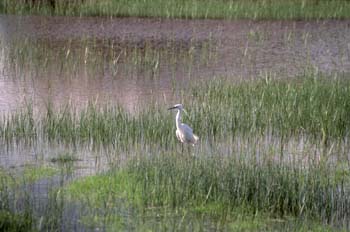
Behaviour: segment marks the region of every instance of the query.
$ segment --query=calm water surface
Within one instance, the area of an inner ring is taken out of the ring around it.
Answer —
[[[70,102],[77,107],[85,106],[88,101],[103,103],[119,104],[132,111],[149,102],[157,102],[161,104],[172,104],[180,100],[179,90],[191,82],[219,77],[228,77],[234,80],[243,80],[259,78],[270,75],[280,78],[287,78],[302,74],[306,68],[313,68],[326,73],[350,73],[350,20],[334,21],[257,21],[241,20],[235,21],[213,20],[179,20],[120,18],[94,18],[19,16],[2,16],[0,18],[0,112],[4,114],[18,109],[29,103],[41,112],[49,100],[56,106],[64,105]],[[28,58],[20,65],[9,59],[5,52],[9,47],[24,43],[40,55],[39,64]],[[99,56],[100,61],[91,72],[91,65],[84,60],[89,57]],[[45,57],[51,57],[60,52],[64,55],[57,55],[57,62],[52,61],[45,65]],[[60,64],[65,62],[75,67],[62,67]],[[112,50],[116,55],[109,56]]]
[[[235,81],[252,80],[270,75],[277,78],[291,78],[303,74],[306,69],[313,69],[326,73],[350,73],[350,20],[332,21],[261,21],[239,20],[234,21],[216,20],[178,20],[123,18],[98,18],[19,16],[10,16],[0,15],[0,116],[7,115],[31,104],[37,113],[45,112],[47,104],[51,103],[57,108],[69,103],[78,109],[89,103],[120,105],[132,112],[155,102],[167,106],[181,101],[181,90],[191,84],[216,77],[226,77]],[[51,166],[57,166],[51,159],[67,153],[76,157],[71,173],[55,177],[51,180],[43,179],[31,185],[33,196],[44,200],[42,204],[36,199],[31,200],[39,207],[45,207],[51,187],[60,186],[72,179],[104,171],[115,162],[123,162],[123,155],[105,148],[94,149],[88,145],[80,146],[37,141],[32,144],[26,144],[16,141],[9,144],[0,142],[0,167],[8,169],[44,163]],[[286,159],[292,158],[307,163],[310,159],[319,160],[323,150],[303,138],[289,141],[284,145],[279,144],[279,139],[267,136],[255,142],[258,146],[252,148],[250,140],[237,140],[236,144],[217,146],[218,153],[229,154],[250,151],[260,157],[259,152],[281,147],[287,155]],[[88,229],[79,227],[77,209],[73,206],[65,206],[61,217],[71,219],[66,222],[78,231]],[[340,145],[333,150],[334,156],[349,159],[348,146]],[[132,214],[123,208],[120,213],[130,225],[135,227]],[[183,219],[171,216],[169,220],[181,224]],[[192,229],[193,216],[185,219]],[[155,216],[150,223],[156,225],[159,219]],[[213,149],[204,144],[200,149]],[[44,214],[40,208],[38,214]]]

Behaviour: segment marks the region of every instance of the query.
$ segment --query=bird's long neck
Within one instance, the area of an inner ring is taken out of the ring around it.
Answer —
[[[178,111],[176,117],[176,126],[178,129],[181,124],[181,110],[178,109]]]

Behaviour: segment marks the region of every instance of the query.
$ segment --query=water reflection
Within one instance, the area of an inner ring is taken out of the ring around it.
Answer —
[[[304,72],[306,67],[312,67],[326,73],[335,72],[350,72],[350,21],[320,21],[316,22],[265,21],[171,20],[126,18],[122,19],[25,16],[0,16],[0,114],[5,115],[31,104],[37,113],[45,113],[46,105],[52,103],[56,108],[69,103],[78,109],[84,108],[88,102],[117,104],[132,112],[152,102],[170,105],[181,100],[181,89],[198,80],[210,79],[216,76],[228,76],[235,81],[258,78],[268,73],[279,78],[289,78]],[[93,149],[90,145],[65,144],[43,141],[39,136],[38,141],[27,144],[20,141],[0,144],[0,167],[8,169],[41,164],[55,166],[54,158],[67,153],[76,157],[72,171],[69,175],[68,180],[105,171],[111,167],[117,166],[128,158],[122,151],[112,148]],[[303,165],[319,162],[323,154],[327,154],[329,161],[335,163],[350,159],[348,141],[340,142],[327,150],[305,137],[291,139],[283,144],[280,139],[267,134],[256,138],[235,137],[235,140],[219,143],[214,147],[208,142],[203,142],[198,151],[199,154],[215,154],[226,155],[239,154],[250,155],[252,159],[270,159],[274,162],[296,163]],[[43,206],[45,209],[49,191],[54,188],[63,186],[63,181],[56,176],[51,180],[45,179],[35,182],[28,191],[35,197],[44,196]],[[61,218],[71,219],[72,226],[76,228],[81,215],[70,217],[78,211],[73,205],[74,210],[62,214]],[[127,209],[121,208],[125,220],[133,221],[133,215]],[[153,148],[146,149],[142,147],[142,154],[151,154],[163,152]],[[185,218],[191,228],[193,219],[191,215]],[[176,224],[180,221],[171,215],[168,220]],[[32,199],[34,203],[40,208],[40,201]],[[149,227],[154,228],[159,217]],[[134,226],[131,221],[127,226]],[[126,206],[121,204],[118,209]]]
[[[241,80],[259,78],[267,73],[280,78],[290,77],[303,73],[306,67],[311,67],[323,72],[350,72],[350,30],[348,21],[313,21],[307,22],[273,21],[269,22],[263,21],[174,20],[123,18],[118,19],[23,16],[0,16],[1,51],[0,64],[0,112],[5,113],[23,107],[23,103],[30,102],[40,111],[50,100],[55,105],[63,105],[71,101],[76,107],[83,106],[89,101],[100,103],[110,102],[121,105],[132,111],[149,102],[158,102],[162,104],[171,104],[181,98],[178,89],[188,85],[189,80],[193,82],[218,76],[228,76],[233,79]],[[5,54],[9,47],[17,45],[24,42],[24,49],[13,52],[14,59],[8,59]]]

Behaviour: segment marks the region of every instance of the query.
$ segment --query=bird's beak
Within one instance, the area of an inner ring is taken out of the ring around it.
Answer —
[[[171,107],[169,108],[167,109],[169,110],[176,109],[178,107]]]

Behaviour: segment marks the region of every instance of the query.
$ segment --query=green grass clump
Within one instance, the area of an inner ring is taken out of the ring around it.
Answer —
[[[0,179],[1,183],[0,185],[1,189],[0,190],[2,190],[2,188],[6,186],[10,186],[14,184],[14,179],[11,174],[7,171],[1,168],[0,169]]]
[[[67,163],[71,163],[79,160],[74,154],[68,153],[65,153],[61,154],[56,157],[51,158],[50,161],[53,163],[63,164]]]
[[[32,184],[36,181],[43,178],[48,178],[52,176],[58,172],[56,170],[48,167],[38,167],[26,166],[23,171],[14,172],[14,170],[4,170],[0,169],[0,231],[7,231],[11,232],[24,231],[36,231],[35,229],[36,219],[33,214],[33,208],[30,204],[28,199],[28,194],[25,190],[25,185]],[[23,207],[20,211],[19,209],[22,205]],[[19,202],[19,206],[15,206],[18,204]]]
[[[107,206],[111,208],[117,207],[116,201],[123,199],[133,206],[151,210],[157,208],[185,209],[191,211],[206,212],[216,215],[229,215],[238,208],[243,210],[240,212],[261,213],[280,218],[291,216],[299,218],[314,219],[332,224],[347,221],[350,217],[350,212],[347,207],[350,202],[350,176],[346,174],[340,176],[335,174],[335,168],[329,165],[304,167],[299,164],[292,165],[278,164],[271,162],[258,163],[251,159],[216,156],[208,156],[194,157],[186,155],[179,158],[179,154],[160,154],[148,157],[140,157],[129,163],[126,168],[98,176],[93,176],[74,182],[66,189],[73,199],[88,203],[95,207]]]
[[[23,177],[24,182],[28,183],[32,183],[40,179],[45,178],[49,178],[58,173],[58,170],[50,167],[41,166],[37,167],[33,166],[28,166],[24,169],[22,179]]]
[[[286,0],[282,1],[274,0],[264,0],[260,1],[248,0],[221,0],[217,1],[209,0],[176,0],[172,1],[152,0],[134,0],[130,1],[124,0],[105,0],[101,1],[93,0],[86,1],[82,0],[66,1],[46,1],[4,0],[0,5],[1,12],[13,14],[26,14],[63,15],[90,16],[115,16],[122,17],[126,16],[149,17],[182,18],[216,18],[235,19],[239,18],[262,19],[294,19],[349,18],[350,6],[349,1],[333,0]]]
[[[240,215],[232,221],[229,225],[229,231],[241,231],[239,232],[254,231],[258,232],[265,231],[287,231],[310,232],[321,232],[342,231],[346,232],[346,229],[334,228],[330,226],[325,225],[320,222],[308,220],[301,220],[293,218],[286,218],[282,219],[270,218],[265,215],[245,216],[246,215],[241,216]]]
[[[137,189],[135,189],[135,180],[133,177],[132,173],[128,173],[124,171],[117,172],[109,172],[104,174],[93,176],[89,176],[79,180],[73,182],[64,189],[69,199],[75,200],[79,200],[84,203],[87,203],[94,208],[99,208],[105,206],[109,206],[114,205],[117,201],[121,202],[121,200],[130,199],[130,202],[136,203],[139,201],[140,197],[139,193]]]
[[[34,182],[43,178],[49,178],[58,173],[57,169],[51,168],[52,167],[38,166],[27,166],[22,170],[17,170],[17,172],[14,170],[8,171],[10,170],[4,170],[0,168],[0,191],[4,191],[6,192],[7,190],[16,188],[24,184],[34,183]]]
[[[11,213],[8,211],[0,210],[0,231],[15,232],[26,232],[33,231],[32,226],[33,222],[31,216],[26,214],[15,214]]]
[[[243,161],[232,158],[222,160],[218,157],[200,158],[195,158],[188,160],[166,155],[162,157],[155,157],[139,161],[131,169],[136,173],[137,183],[142,189],[142,198],[145,205],[154,206],[188,207],[193,208],[211,203],[221,203],[232,208],[240,206],[244,206],[253,211],[263,211],[282,216],[287,215],[320,217],[329,221],[336,215],[342,219],[350,216],[345,206],[349,203],[348,193],[349,189],[349,176],[345,175],[340,177],[330,174],[335,172],[329,167],[311,167],[305,168],[270,163],[258,164],[251,160]]]

